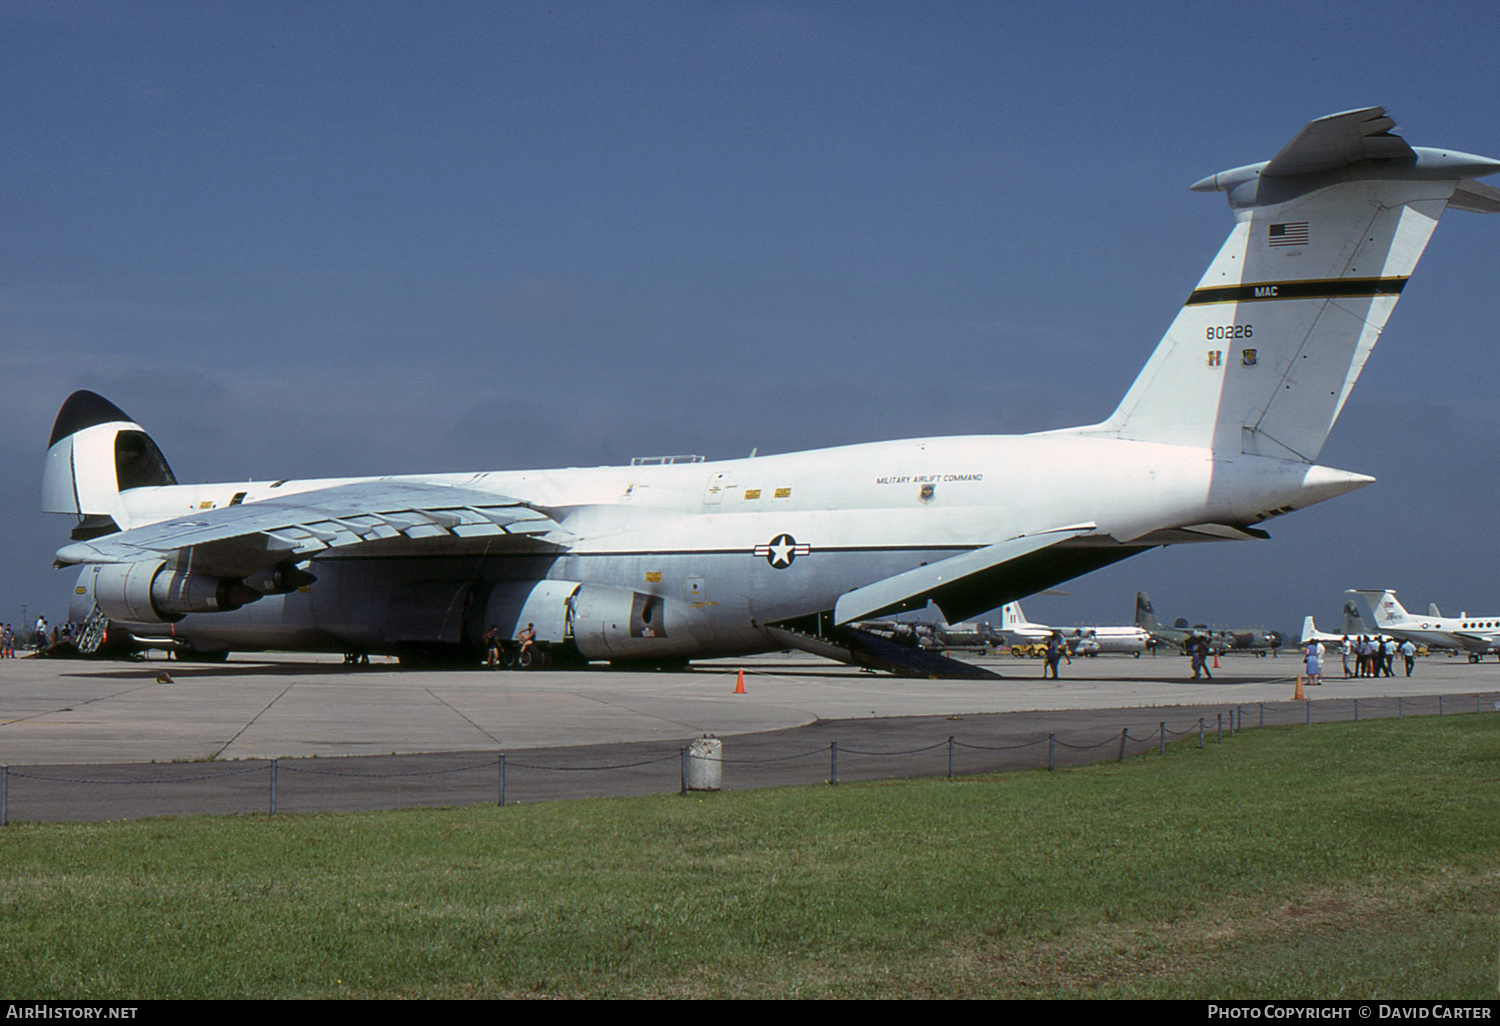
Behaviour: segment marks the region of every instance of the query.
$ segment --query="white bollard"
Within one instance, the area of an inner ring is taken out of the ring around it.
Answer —
[[[686,749],[684,773],[685,789],[691,791],[715,791],[721,789],[722,767],[722,742],[717,738],[705,737],[692,741]]]

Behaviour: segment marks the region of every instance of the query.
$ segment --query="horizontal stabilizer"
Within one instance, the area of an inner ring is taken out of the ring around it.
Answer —
[[[925,606],[928,601],[936,603],[950,622],[999,604],[996,600],[986,600],[985,595],[992,594],[994,574],[1007,564],[1074,538],[1093,532],[1097,526],[1091,523],[1060,528],[1034,535],[1022,536],[908,571],[851,591],[840,597],[835,606],[835,623],[841,625],[854,621]]]
[[[1469,212],[1484,213],[1500,213],[1500,189],[1467,179],[1459,183],[1448,203],[1449,207]]]
[[[1415,154],[1405,139],[1389,133],[1397,124],[1378,106],[1334,114],[1319,118],[1307,124],[1294,139],[1275,155],[1263,171],[1268,175],[1298,175],[1333,169],[1362,160],[1401,158],[1414,159]]]

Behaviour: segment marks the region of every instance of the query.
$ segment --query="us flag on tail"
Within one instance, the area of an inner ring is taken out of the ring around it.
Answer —
[[[1270,224],[1268,228],[1268,242],[1270,246],[1287,246],[1306,245],[1309,241],[1309,222],[1304,222]]]

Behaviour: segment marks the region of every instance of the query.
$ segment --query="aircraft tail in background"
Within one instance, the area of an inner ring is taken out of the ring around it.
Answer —
[[[1299,644],[1306,644],[1312,641],[1335,642],[1348,638],[1374,633],[1365,623],[1354,600],[1349,598],[1344,602],[1342,631],[1337,634],[1318,631],[1312,615],[1305,616]]]
[[[1149,632],[1158,629],[1159,625],[1147,592],[1142,591],[1137,593],[1136,602],[1135,625],[1140,628]]]
[[[1347,635],[1362,635],[1372,633],[1359,610],[1357,603],[1352,599],[1346,599],[1343,609],[1344,617],[1343,633]]]

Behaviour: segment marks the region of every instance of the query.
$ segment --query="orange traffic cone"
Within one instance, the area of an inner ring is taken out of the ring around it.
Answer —
[[[745,685],[744,672],[742,668],[738,672],[736,687],[735,686],[734,694],[746,694]]]
[[[1300,673],[1296,679],[1296,687],[1294,696],[1294,700],[1301,701],[1305,700],[1303,689],[1303,677]]]
[[[1213,668],[1219,668],[1218,655],[1217,651],[1214,651],[1213,656]]]

